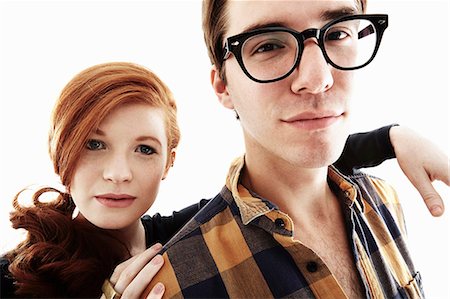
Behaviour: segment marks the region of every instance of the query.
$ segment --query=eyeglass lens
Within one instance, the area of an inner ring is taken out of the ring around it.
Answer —
[[[244,42],[241,53],[244,66],[249,73],[255,78],[259,80],[270,80],[279,78],[291,71],[295,64],[298,56],[302,54],[303,42],[300,46],[293,34],[285,31],[276,31],[263,33],[250,37]],[[361,66],[370,60],[375,50],[377,40],[375,26],[368,20],[358,19],[339,22],[328,28],[323,35],[323,44],[326,54],[331,62],[341,68],[353,68]]]

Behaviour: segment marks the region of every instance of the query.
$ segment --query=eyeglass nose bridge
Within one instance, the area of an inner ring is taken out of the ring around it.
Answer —
[[[300,62],[304,47],[304,43],[307,39],[314,38],[315,38],[317,42],[316,42],[319,47],[322,50],[320,43],[320,38],[321,30],[319,29],[314,28],[310,28],[293,35],[296,37],[298,44],[298,51],[296,60],[291,70],[291,71],[287,73],[290,74],[294,69],[298,67]]]
[[[302,43],[303,42],[310,38],[316,38],[318,42],[319,41],[320,35],[320,29],[311,28],[305,30],[298,34],[301,36]]]
[[[319,47],[321,47],[320,44],[320,39],[321,29],[310,28],[293,35],[297,38],[299,49],[299,54],[303,53],[304,44],[306,40],[311,38],[315,38],[317,42],[316,42]]]

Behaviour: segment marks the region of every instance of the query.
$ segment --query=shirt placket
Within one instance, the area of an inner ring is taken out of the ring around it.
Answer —
[[[316,298],[335,298],[333,299],[347,298],[340,285],[322,259],[312,250],[300,242],[293,239],[293,223],[289,216],[277,210],[266,213],[266,216],[272,220],[274,224],[274,230],[271,232],[274,238],[292,257],[297,267],[301,272],[303,276],[308,283],[310,289]]]

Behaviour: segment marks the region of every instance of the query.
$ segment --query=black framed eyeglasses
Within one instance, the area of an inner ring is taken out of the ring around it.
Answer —
[[[292,73],[299,64],[304,47],[304,41],[310,38],[316,38],[319,46],[327,63],[340,70],[353,70],[361,68],[369,64],[374,58],[380,45],[383,33],[388,26],[388,14],[362,14],[360,15],[349,15],[331,21],[320,29],[311,28],[300,32],[284,27],[269,27],[256,29],[227,38],[223,52],[222,63],[231,56],[231,52],[235,56],[241,68],[248,77],[254,81],[261,83],[269,83],[284,79]]]

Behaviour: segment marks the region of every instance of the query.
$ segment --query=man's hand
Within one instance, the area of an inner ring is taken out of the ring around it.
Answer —
[[[411,130],[405,127],[398,126],[390,128],[390,138],[400,167],[404,173],[419,192],[431,214],[434,216],[441,216],[444,212],[444,204],[442,198],[436,191],[432,184],[433,181],[438,180],[450,187],[450,172],[448,156],[430,141]]]
[[[123,298],[140,298],[143,292],[150,283],[153,278],[163,265],[164,261],[160,255],[156,255],[162,247],[161,244],[156,244],[151,247],[140,254],[135,256],[120,264],[116,267],[109,281],[114,285],[114,290],[121,294]],[[146,298],[150,299],[162,298],[165,290],[163,283],[158,283],[153,288]]]

